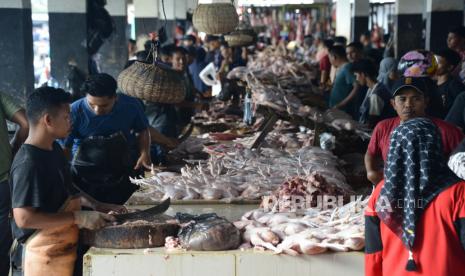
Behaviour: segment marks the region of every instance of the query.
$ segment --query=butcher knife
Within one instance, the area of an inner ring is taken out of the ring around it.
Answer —
[[[183,142],[189,138],[193,131],[194,127],[194,122],[191,121],[189,124],[189,126],[185,129],[184,133],[181,134],[177,139],[179,144]]]
[[[120,224],[126,222],[124,221],[133,220],[138,220],[138,219],[142,220],[144,219],[155,215],[164,213],[169,207],[170,205],[170,197],[159,204],[153,207],[144,210],[131,213],[123,214],[118,214],[114,215],[116,222]]]

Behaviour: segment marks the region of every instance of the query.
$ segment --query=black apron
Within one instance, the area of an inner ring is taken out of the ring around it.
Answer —
[[[115,204],[124,204],[137,189],[137,185],[131,184],[129,177],[132,173],[132,164],[129,147],[125,136],[120,132],[107,137],[97,136],[88,137],[82,141],[73,159],[71,169],[74,183],[85,192],[93,197],[98,201]]]

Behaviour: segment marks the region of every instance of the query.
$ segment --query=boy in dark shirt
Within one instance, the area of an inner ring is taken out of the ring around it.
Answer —
[[[370,59],[362,59],[353,63],[352,70],[354,73],[357,81],[360,85],[369,87],[368,88],[366,95],[360,107],[360,113],[359,122],[366,125],[371,128],[374,128],[379,121],[396,116],[394,110],[390,104],[391,96],[390,92],[383,83],[377,81],[377,71],[376,67]]]
[[[56,141],[67,136],[71,128],[69,104],[71,100],[70,95],[61,89],[43,87],[35,90],[29,97],[26,106],[26,113],[30,127],[29,136],[14,158],[11,170],[10,183],[12,198],[13,219],[12,221],[13,235],[16,241],[12,257],[12,267],[16,273],[18,268],[22,268],[25,275],[72,275],[76,256],[77,236],[78,228],[97,229],[103,226],[109,221],[114,220],[113,216],[100,212],[116,211],[124,211],[124,207],[100,203],[78,190],[72,185],[69,168],[62,149]],[[100,211],[80,211],[81,205]],[[24,255],[22,266],[19,260]],[[53,258],[48,257],[53,254]]]
[[[442,101],[442,108],[444,112],[444,116],[451,108],[457,95],[465,91],[465,86],[458,78],[453,76],[452,74],[461,61],[459,54],[454,51],[450,49],[446,49],[441,51],[436,54],[438,63],[438,69],[436,73],[437,78],[438,92]]]

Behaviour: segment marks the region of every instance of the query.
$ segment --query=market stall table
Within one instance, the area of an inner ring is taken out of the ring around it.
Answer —
[[[252,200],[236,201],[228,202],[220,200],[179,200],[175,201],[172,201],[169,209],[164,213],[173,217],[177,212],[193,214],[216,213],[220,216],[224,217],[230,221],[235,221],[240,219],[243,214],[251,210],[258,208],[260,201],[258,200]],[[134,205],[128,206],[128,208],[135,209],[139,209],[143,210],[153,206],[152,204],[157,204],[152,202],[151,201],[151,205]]]
[[[120,249],[109,249],[91,248],[84,257],[84,276],[98,275],[103,276],[109,275],[114,276],[130,275],[147,276],[151,275],[162,276],[192,276],[196,275],[209,276],[272,276],[293,275],[358,276],[364,274],[364,256],[362,252],[335,253],[328,253],[310,256],[306,255],[297,257],[285,255],[276,255],[269,252],[257,252],[253,250],[240,251],[240,250],[209,252],[190,251],[167,253],[164,248],[153,248],[148,252],[143,249],[126,250]]]

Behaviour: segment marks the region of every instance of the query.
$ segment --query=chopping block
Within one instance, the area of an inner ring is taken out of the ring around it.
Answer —
[[[102,248],[127,249],[131,249],[150,248],[163,246],[165,243],[165,238],[168,236],[176,236],[179,229],[179,225],[169,221],[174,219],[172,217],[165,215],[158,215],[149,218],[145,218],[142,220],[136,220],[128,221],[122,224],[112,225],[96,230],[90,230],[84,229],[80,231],[80,238],[83,243],[87,245]]]

